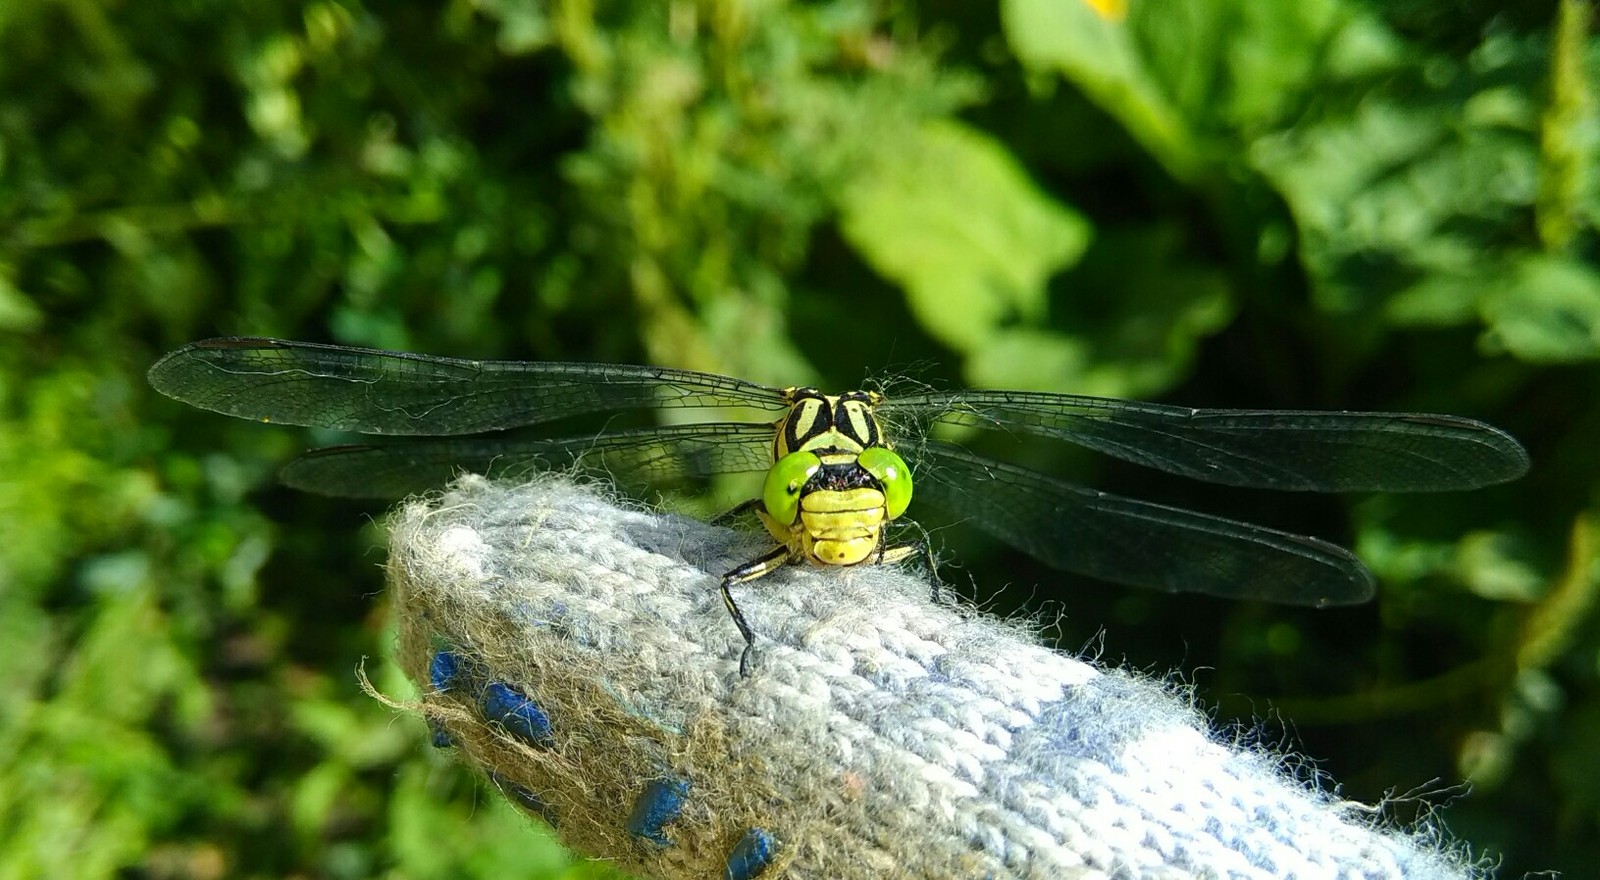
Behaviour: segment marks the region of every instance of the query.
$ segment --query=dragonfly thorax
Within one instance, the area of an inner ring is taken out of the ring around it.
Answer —
[[[795,451],[833,449],[858,452],[869,447],[885,445],[880,425],[874,411],[882,401],[881,396],[871,392],[854,391],[839,395],[825,395],[813,388],[791,388],[784,391],[789,410],[778,423],[774,445],[774,462]]]

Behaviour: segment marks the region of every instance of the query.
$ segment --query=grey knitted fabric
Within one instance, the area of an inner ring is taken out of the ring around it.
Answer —
[[[1307,789],[1278,770],[1282,761],[1218,741],[1186,700],[1162,684],[1044,649],[1026,629],[929,600],[929,584],[909,570],[877,565],[830,571],[796,565],[738,590],[737,599],[759,639],[752,674],[738,677],[741,640],[716,591],[722,573],[770,547],[762,535],[738,533],[693,520],[620,508],[593,491],[554,478],[510,488],[467,477],[438,499],[410,502],[394,516],[389,572],[401,627],[400,662],[422,692],[416,706],[436,728],[436,743],[453,747],[525,808],[550,820],[572,849],[646,877],[939,878],[1466,878],[1481,872],[1430,834],[1373,827],[1372,811]]]

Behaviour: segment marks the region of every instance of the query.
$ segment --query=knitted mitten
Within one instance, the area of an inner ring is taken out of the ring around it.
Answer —
[[[750,676],[737,672],[743,643],[716,589],[722,573],[770,548],[769,539],[679,517],[619,508],[592,491],[552,478],[510,489],[467,477],[438,499],[409,502],[394,518],[389,573],[401,624],[400,663],[422,691],[420,706],[439,744],[453,747],[524,808],[549,820],[570,848],[647,878],[1192,878],[1466,878],[1482,873],[1428,832],[1384,829],[1369,808],[1341,801],[1284,775],[1280,759],[1213,738],[1204,719],[1170,686],[1044,649],[1025,627],[995,621],[966,608],[932,603],[928,582],[905,568],[869,565],[843,571],[795,565],[739,588],[735,596],[758,638]]]

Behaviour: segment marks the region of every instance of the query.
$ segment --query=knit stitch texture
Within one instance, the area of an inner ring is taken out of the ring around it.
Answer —
[[[407,503],[393,520],[389,577],[400,621],[399,660],[422,693],[416,706],[447,742],[530,812],[550,820],[570,848],[647,878],[745,877],[773,851],[762,878],[1473,878],[1482,872],[1428,831],[1381,828],[1371,810],[1310,789],[1283,773],[1281,758],[1222,742],[1176,689],[1122,670],[1106,670],[1037,645],[1030,629],[929,600],[930,584],[908,567],[865,566],[843,571],[793,565],[735,593],[759,640],[750,677],[737,674],[742,641],[716,591],[722,573],[770,548],[766,538],[675,516],[618,507],[594,490],[551,477],[511,488],[468,476],[441,496]]]

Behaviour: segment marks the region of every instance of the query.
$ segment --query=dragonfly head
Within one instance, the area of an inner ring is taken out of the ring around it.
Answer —
[[[898,454],[885,447],[872,447],[859,452],[834,448],[794,452],[778,460],[768,472],[763,486],[762,501],[768,514],[780,524],[794,524],[797,520],[803,498],[817,492],[841,493],[861,489],[876,490],[882,497],[883,520],[893,520],[903,514],[910,503],[912,490],[910,469]]]

